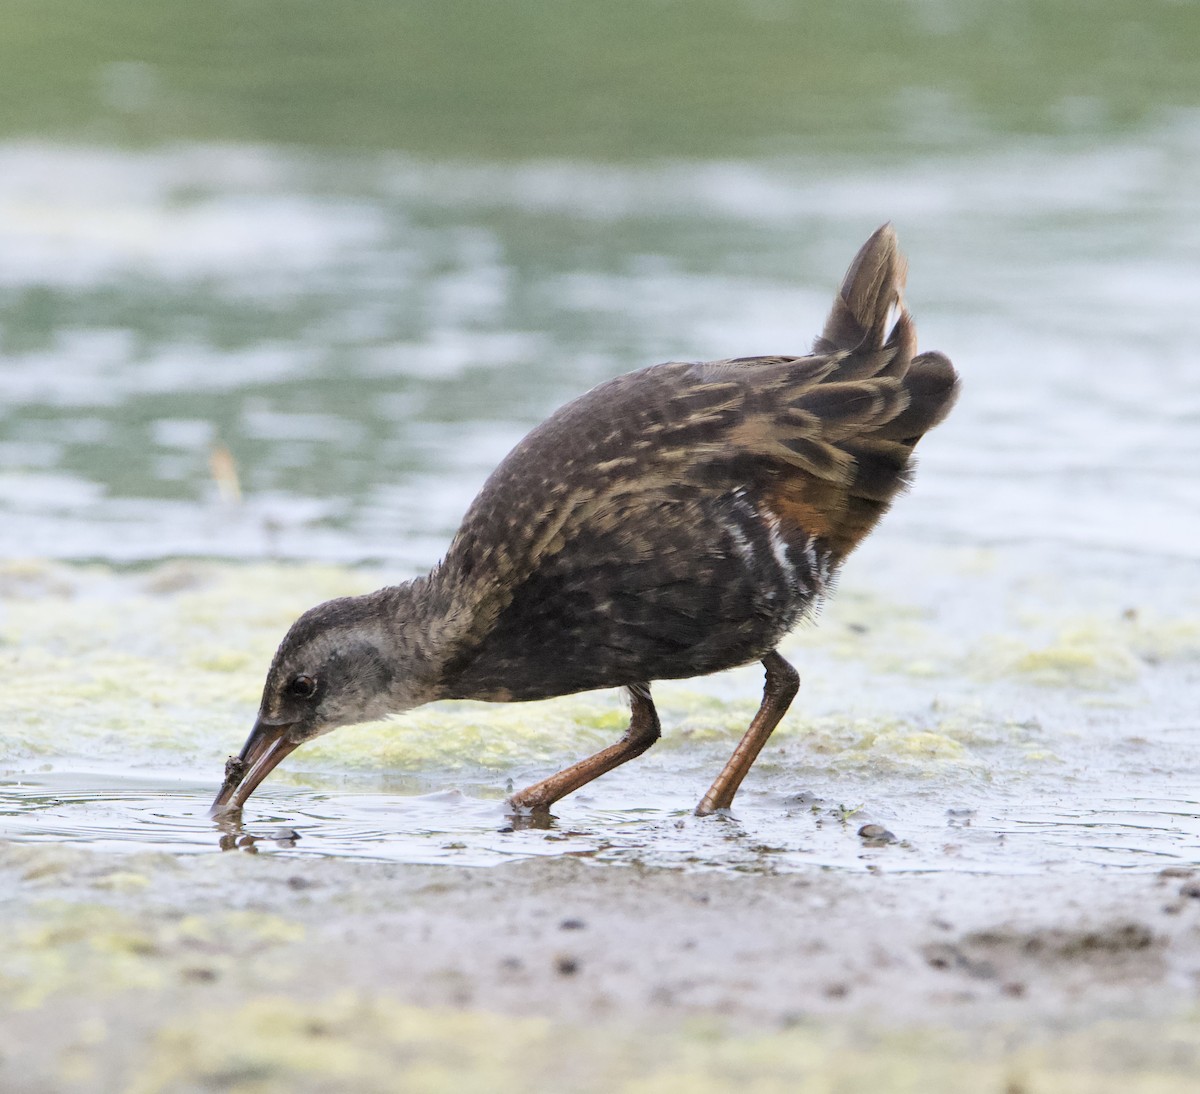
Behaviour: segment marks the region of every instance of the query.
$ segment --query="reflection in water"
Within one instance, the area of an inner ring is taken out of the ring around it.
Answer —
[[[213,819],[213,824],[220,833],[217,843],[222,852],[238,849],[254,853],[258,852],[260,843],[282,849],[290,849],[295,848],[302,835],[293,828],[279,828],[273,831],[256,833],[247,832],[243,826],[240,810],[233,810],[221,814]]]

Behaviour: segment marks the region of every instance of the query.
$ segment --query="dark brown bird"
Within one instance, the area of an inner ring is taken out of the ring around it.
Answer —
[[[813,354],[657,365],[605,382],[557,411],[504,458],[475,499],[441,563],[428,576],[359,597],[331,600],[304,613],[287,633],[270,666],[255,726],[239,757],[230,759],[214,813],[240,808],[266,775],[297,746],[337,727],[400,713],[435,700],[529,701],[605,687],[625,687],[633,701],[630,726],[619,742],[511,796],[517,811],[546,811],[557,800],[648,749],[661,735],[650,682],[699,676],[759,660],[766,671],[762,704],[737,748],[697,807],[698,815],[729,808],[741,781],[798,690],[797,672],[775,651],[780,640],[823,598],[844,559],[872,528],[911,476],[913,446],[952,408],[959,382],[949,359],[935,352],[915,356],[915,329],[901,298],[906,267],[889,224],[870,237],[851,265]]]

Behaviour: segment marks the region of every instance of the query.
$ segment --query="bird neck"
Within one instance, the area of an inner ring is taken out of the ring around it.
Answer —
[[[457,630],[450,600],[430,574],[368,594],[367,599],[375,601],[375,608],[387,648],[384,652],[389,661],[398,668],[392,689],[398,710],[406,709],[441,698],[441,681],[444,667],[457,647]]]

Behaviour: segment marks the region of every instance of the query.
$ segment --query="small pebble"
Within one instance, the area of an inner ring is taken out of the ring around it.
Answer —
[[[577,959],[571,956],[565,955],[561,955],[555,959],[555,969],[560,975],[569,976],[576,974],[579,970],[579,963]]]
[[[862,826],[858,831],[858,836],[864,840],[874,844],[887,844],[896,842],[896,836],[881,824],[870,823]]]
[[[1180,887],[1179,894],[1182,897],[1192,899],[1200,899],[1200,882],[1189,882]]]
[[[301,875],[293,875],[287,879],[287,885],[294,890],[302,890],[314,887],[316,883],[309,879]]]
[[[583,919],[577,918],[568,918],[561,921],[559,925],[561,930],[581,930],[586,927],[586,923]]]

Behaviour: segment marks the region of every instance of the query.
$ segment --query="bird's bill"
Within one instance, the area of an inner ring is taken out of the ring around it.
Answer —
[[[226,765],[225,780],[209,812],[214,816],[239,810],[256,788],[277,765],[298,746],[298,742],[291,741],[288,736],[289,725],[271,725],[258,720],[238,757],[231,757]]]

